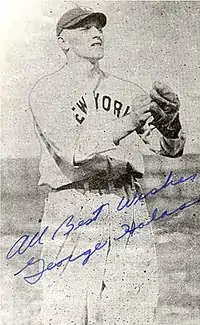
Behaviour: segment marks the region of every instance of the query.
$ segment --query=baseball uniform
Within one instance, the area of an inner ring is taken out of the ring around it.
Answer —
[[[138,231],[133,235],[116,240],[122,233],[122,224],[134,225],[149,219],[144,201],[118,212],[117,207],[122,196],[130,199],[141,190],[138,180],[144,175],[144,166],[142,152],[146,146],[137,133],[133,132],[117,143],[112,140],[117,128],[123,128],[123,117],[129,114],[133,99],[146,93],[136,84],[122,80],[99,70],[92,79],[83,78],[77,71],[71,70],[66,63],[60,70],[41,79],[33,89],[30,98],[30,103],[35,125],[41,144],[40,178],[39,185],[48,184],[52,189],[45,203],[44,214],[40,230],[49,225],[49,231],[44,238],[42,256],[46,263],[57,262],[59,266],[45,273],[40,281],[43,287],[43,298],[40,319],[42,324],[78,325],[89,324],[117,324],[144,325],[153,323],[158,294],[157,265],[154,238],[150,226]],[[170,139],[159,135],[157,152],[166,156],[176,157],[182,154],[185,140],[180,130],[178,138]],[[87,249],[94,253],[85,261],[88,256]],[[72,255],[71,261],[63,259]],[[80,220],[90,220],[87,224]]]

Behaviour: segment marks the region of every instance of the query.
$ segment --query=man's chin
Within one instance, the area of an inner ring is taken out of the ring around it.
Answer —
[[[104,52],[99,53],[101,52],[97,53],[94,54],[94,52],[91,56],[91,54],[87,56],[83,57],[86,59],[90,61],[91,62],[95,62],[101,60],[104,56]]]
[[[104,56],[104,51],[102,50],[100,51],[95,52],[97,53],[92,53],[91,58],[92,59],[93,59],[96,60],[94,59],[98,60],[102,59]]]
[[[96,61],[100,60],[104,57],[104,53],[103,53],[96,55],[91,58],[92,59],[95,61],[96,59]]]

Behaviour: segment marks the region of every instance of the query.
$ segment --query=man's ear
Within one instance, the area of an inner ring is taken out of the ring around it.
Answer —
[[[61,50],[68,51],[70,47],[69,48],[69,43],[67,39],[62,35],[63,36],[59,36],[57,37],[59,46],[63,49]]]

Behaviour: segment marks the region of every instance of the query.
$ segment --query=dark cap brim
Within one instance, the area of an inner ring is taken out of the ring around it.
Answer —
[[[65,24],[60,25],[58,24],[56,29],[56,33],[58,37],[59,36],[62,30],[67,29],[72,29],[77,27],[78,29],[79,24],[84,20],[90,17],[92,18],[92,17],[96,19],[100,24],[102,28],[106,25],[107,21],[107,19],[105,15],[103,13],[99,12],[89,12],[91,13],[86,13],[78,17],[77,17],[71,21]]]

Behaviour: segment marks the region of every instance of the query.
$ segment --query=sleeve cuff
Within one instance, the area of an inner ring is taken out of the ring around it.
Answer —
[[[171,139],[163,136],[160,141],[161,150],[161,154],[165,156],[172,157],[178,157],[182,155],[183,153],[184,146],[186,141],[186,138],[184,133],[182,130],[179,132],[179,136],[180,137]]]

